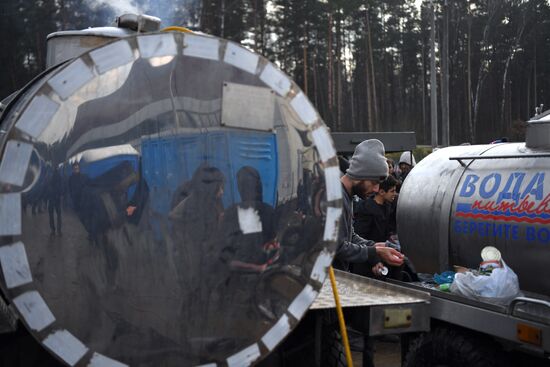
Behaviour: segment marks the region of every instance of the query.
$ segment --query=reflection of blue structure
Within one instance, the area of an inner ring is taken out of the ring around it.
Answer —
[[[72,173],[72,165],[75,161],[79,163],[81,173],[91,179],[95,179],[124,162],[129,162],[136,173],[139,172],[139,152],[129,144],[87,150],[70,159],[68,163],[63,165],[63,176],[70,177]],[[131,198],[135,191],[137,185],[133,184],[128,188],[128,197]]]
[[[275,134],[253,131],[217,131],[205,133],[190,134],[173,137],[157,138],[142,141],[142,161],[143,175],[149,186],[151,195],[151,206],[155,211],[165,214],[169,212],[172,197],[178,186],[191,179],[196,169],[203,163],[220,169],[226,178],[223,199],[225,208],[241,200],[237,187],[236,173],[243,166],[251,166],[257,169],[262,179],[263,187],[263,201],[275,207],[276,201],[277,179],[277,148]]]
[[[139,156],[136,151],[136,155],[124,154],[118,155],[101,159],[102,160],[90,161],[82,160],[80,163],[80,167],[81,173],[87,176],[92,179],[100,176],[111,169],[119,165],[121,162],[126,161],[130,162],[135,172],[138,172],[138,166]]]

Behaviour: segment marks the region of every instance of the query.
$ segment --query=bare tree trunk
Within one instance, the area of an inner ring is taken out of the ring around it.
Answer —
[[[531,79],[530,75],[527,79],[526,96],[526,118],[527,120],[530,116],[531,106]],[[528,75],[532,72],[531,71],[530,69]]]
[[[508,79],[509,69],[512,60],[514,56],[516,50],[519,48],[521,39],[522,39],[526,23],[526,18],[524,13],[522,23],[519,28],[513,44],[506,60],[504,74],[503,72],[502,88],[501,111],[501,123],[510,128],[511,130],[511,118],[507,121],[505,112],[506,108],[506,103],[508,91],[507,86],[509,83]]]
[[[337,113],[337,125],[339,130],[341,131],[343,127],[342,124],[343,123],[342,118],[342,67],[341,36],[341,17],[339,14],[336,24],[336,69],[337,73],[336,84],[336,91]]]
[[[202,2],[200,18],[200,27],[201,31],[203,31],[207,33],[214,34],[213,20],[214,16],[212,9],[212,0],[203,0]]]
[[[13,90],[17,90],[15,89],[20,88],[18,77],[17,68],[18,64],[17,66],[16,58],[12,57],[10,58],[11,62],[11,72],[9,73],[11,82],[11,89]]]
[[[368,15],[369,15],[368,11],[365,11],[365,64],[366,86],[366,97],[367,131],[374,131],[374,120],[372,110],[372,101],[370,84],[371,77],[370,72],[369,51],[368,53],[369,45],[369,28],[368,26],[369,22]]]
[[[425,51],[425,47],[424,42],[423,40],[421,53],[422,73],[422,129],[424,133],[425,142],[429,140],[428,139],[427,133],[428,129],[426,127],[426,78]]]
[[[530,106],[530,107],[529,111],[533,111],[533,107],[538,105],[538,100],[537,79],[537,38],[535,35],[534,55],[533,86],[533,92],[534,106]],[[529,112],[528,118],[532,116],[529,115],[533,112]]]
[[[68,21],[67,20],[67,13],[64,0],[60,0],[59,3],[59,7],[61,14],[62,23],[61,26],[61,30],[66,30]]]
[[[35,35],[35,40],[36,58],[37,66],[38,70],[41,70],[45,68],[45,63],[43,63],[43,56],[41,50],[41,45],[43,41],[41,38],[41,35],[38,31]]]
[[[467,45],[467,96],[468,114],[468,118],[469,136],[470,142],[473,142],[474,136],[474,132],[472,112],[472,82],[471,59],[471,32],[472,16],[468,9],[468,22]]]
[[[447,0],[445,0],[443,7],[443,23],[441,55],[441,106],[442,120],[441,143],[444,147],[450,145],[449,100],[449,26],[448,28],[449,18],[448,14],[449,8]]]
[[[332,27],[333,21],[332,16],[332,12],[329,13],[328,36],[328,66],[327,64],[328,72],[328,112],[331,126],[334,123],[333,118],[334,120],[333,105],[333,71],[332,48]]]
[[[367,35],[368,49],[367,47],[368,57],[368,63],[367,63],[369,70],[369,84],[368,89],[370,89],[370,103],[372,103],[372,107],[371,109],[372,113],[371,126],[370,124],[371,131],[375,131],[378,121],[377,99],[376,95],[375,80],[374,67],[372,47],[370,24],[368,13],[369,15],[368,8],[366,12],[367,14],[366,19]]]
[[[252,22],[254,33],[254,50],[262,55],[264,53],[265,43],[265,18],[266,20],[265,11],[265,5],[264,0],[250,0],[251,5],[252,9]]]
[[[317,48],[315,48],[313,52],[312,72],[313,76],[313,90],[315,105],[319,110],[318,90],[317,77],[318,79],[317,72],[317,66],[316,68],[317,60],[317,54],[315,50]],[[317,42],[318,38],[318,37],[317,33],[315,37],[315,42]]]
[[[304,30],[304,35],[303,56],[303,70],[304,88],[304,92],[307,96],[308,94],[308,75],[307,71],[308,67],[308,51],[307,53],[308,46],[307,25],[306,23],[306,27]]]
[[[346,80],[349,80],[350,85],[349,86],[350,93],[351,125],[352,131],[357,131],[356,120],[355,102],[354,83],[354,78],[352,72],[354,68],[354,61],[350,65],[349,71],[346,64]],[[347,45],[351,47],[352,43],[351,38],[351,32],[347,32],[345,40]]]
[[[258,13],[257,4],[256,0],[251,0],[252,12],[252,21],[254,33],[254,49],[257,53],[258,52],[260,51],[258,47],[259,40],[258,39],[258,18],[257,11]]]
[[[431,143],[432,147],[438,146],[438,133],[437,110],[437,92],[436,69],[435,40],[435,8],[432,2],[431,9],[431,28],[430,32],[431,44],[430,51],[431,49],[430,62],[430,86],[431,108]]]
[[[502,4],[500,0],[489,0],[489,6],[488,13],[489,17],[483,31],[482,44],[481,43],[482,50],[480,60],[480,66],[477,79],[476,92],[474,98],[473,121],[472,126],[473,134],[470,141],[474,144],[479,114],[481,92],[482,90],[483,84],[488,74],[489,70],[488,64],[491,56],[485,49],[489,42],[489,37],[492,30],[492,25],[500,12]]]

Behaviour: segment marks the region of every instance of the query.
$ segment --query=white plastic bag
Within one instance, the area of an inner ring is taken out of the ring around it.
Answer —
[[[514,271],[510,268],[502,261],[502,268],[494,269],[490,275],[477,275],[471,272],[457,273],[450,288],[451,292],[459,294],[469,298],[495,303],[503,304],[507,304],[516,297],[521,296],[519,285],[518,278]]]

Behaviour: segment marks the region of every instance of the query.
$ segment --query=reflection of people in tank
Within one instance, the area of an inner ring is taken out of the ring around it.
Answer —
[[[122,162],[99,176],[92,179],[85,179],[81,181],[82,186],[79,190],[76,186],[73,194],[75,196],[77,212],[81,212],[79,216],[90,237],[93,242],[100,240],[107,230],[114,228],[119,228],[122,224],[126,222],[128,216],[127,209],[129,205],[128,196],[128,189],[137,182],[138,176],[130,162],[126,161]]]
[[[203,165],[195,171],[190,184],[186,185],[186,192],[184,198],[169,212],[169,218],[177,224],[178,232],[182,232],[182,226],[191,225],[190,230],[184,232],[194,243],[201,242],[207,239],[212,232],[217,228],[223,215],[223,206],[222,202],[224,177],[222,172],[216,168]]]
[[[226,211],[223,227],[223,233],[226,239],[227,246],[223,252],[223,258],[227,260],[231,269],[258,272],[262,272],[278,258],[279,245],[276,239],[276,221],[274,208],[262,201],[262,184],[260,176],[257,170],[249,166],[244,166],[237,173],[237,180],[238,188],[242,201],[238,204],[231,207]]]
[[[80,166],[79,162],[75,161],[72,166],[72,171],[71,175],[68,180],[69,192],[73,208],[77,214],[80,218],[81,206],[82,191],[88,179],[86,175],[81,174],[80,170]]]
[[[217,266],[218,275],[214,293],[215,297],[212,307],[219,308],[225,310],[226,316],[221,324],[220,334],[230,338],[236,332],[244,333],[256,317],[260,317],[255,306],[255,290],[261,280],[261,276],[279,257],[279,246],[276,236],[276,220],[275,209],[262,201],[262,184],[260,176],[257,170],[249,166],[244,166],[237,173],[237,184],[241,202],[230,207],[226,210],[220,234],[221,253],[220,259],[226,266]]]
[[[177,261],[183,263],[177,268],[182,270],[180,275],[190,281],[198,276],[203,266],[203,261],[211,235],[216,233],[223,216],[223,206],[222,202],[224,178],[223,174],[218,168],[202,165],[195,172],[190,183],[185,185],[186,191],[184,198],[169,212],[169,218],[173,224],[174,239],[181,258]]]
[[[63,187],[61,178],[58,167],[54,167],[50,181],[48,185],[47,206],[48,208],[49,222],[51,233],[51,237],[55,235],[57,229],[57,233],[60,237],[62,233],[61,230],[62,225],[61,212],[61,198],[63,194]],[[55,217],[53,216],[55,211]],[[57,218],[57,221],[54,219]]]
[[[144,178],[142,173],[140,172],[138,180],[137,185],[132,196],[126,205],[126,209],[125,209],[128,222],[137,225],[140,221],[145,210],[145,206],[147,205],[149,194],[149,188],[145,179]]]
[[[201,165],[194,173],[190,183],[184,185],[186,189],[184,198],[170,211],[169,218],[172,222],[174,245],[173,259],[183,295],[182,318],[187,320],[184,332],[189,339],[198,338],[208,334],[208,328],[204,326],[207,321],[207,315],[211,289],[208,285],[209,279],[215,277],[208,272],[217,270],[211,264],[212,258],[209,254],[219,230],[219,226],[223,216],[223,207],[222,200],[224,180],[224,175],[218,168]],[[175,195],[181,196],[181,192],[176,191]]]

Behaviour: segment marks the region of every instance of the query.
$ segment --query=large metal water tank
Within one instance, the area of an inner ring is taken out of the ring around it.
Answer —
[[[247,366],[268,354],[298,323],[321,288],[336,245],[341,206],[338,161],[327,129],[300,88],[266,59],[234,43],[212,37],[179,33],[154,33],[125,37],[93,49],[49,70],[17,94],[6,107],[0,120],[0,241],[1,289],[33,336],[59,360],[70,366],[175,366],[208,365]]]
[[[547,275],[550,256],[550,115],[546,114],[533,119],[528,125],[526,143],[505,143],[501,144],[451,147],[435,151],[419,163],[406,178],[400,193],[398,205],[398,232],[404,251],[413,261],[418,271],[431,273],[452,269],[452,265],[460,265],[476,269],[481,261],[480,253],[482,248],[489,245],[497,247],[501,252],[504,260],[518,275],[521,289],[550,296],[550,279]]]

